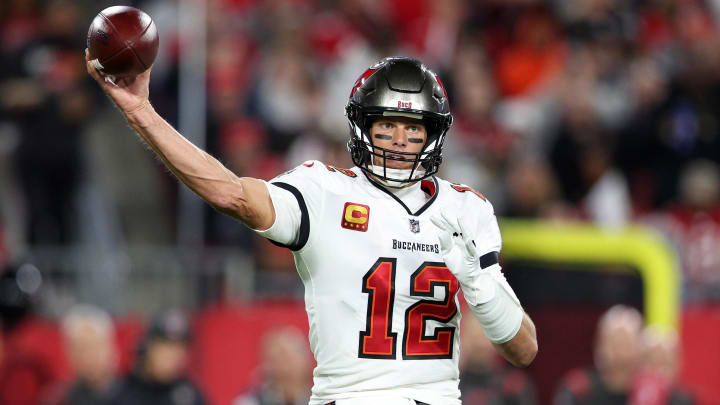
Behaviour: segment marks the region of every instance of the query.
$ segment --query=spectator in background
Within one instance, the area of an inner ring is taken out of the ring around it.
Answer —
[[[22,265],[14,264],[0,267],[0,308],[0,326],[2,326],[2,332],[9,335],[15,332],[23,322],[27,320],[34,312],[32,296],[28,291],[24,291],[20,286],[18,279],[18,274]]]
[[[430,1],[419,7],[421,15],[412,19],[406,27],[402,27],[402,22],[398,20],[408,14],[407,7],[403,7],[393,22],[400,26],[399,38],[408,53],[415,55],[425,61],[429,66],[434,66],[443,71],[449,68],[456,50],[459,34],[468,15],[469,4],[462,0],[448,0],[446,1]],[[409,1],[406,5],[416,6]],[[396,6],[404,2],[396,2]]]
[[[488,59],[482,46],[481,35],[475,32],[470,32],[462,36],[453,62],[452,81],[447,84],[457,98],[452,136],[447,139],[447,156],[454,156],[444,162],[443,174],[449,178],[463,178],[467,184],[478,189],[482,189],[484,194],[496,201],[500,201],[504,170],[509,156],[518,139],[497,122],[497,90],[491,76]]]
[[[186,373],[186,366],[190,333],[188,322],[184,315],[177,311],[171,311],[160,315],[152,321],[143,340],[139,345],[135,368],[121,383],[109,402],[110,405],[203,405],[205,401],[203,395],[199,390],[189,379]]]
[[[8,340],[4,345],[4,356],[0,365],[0,405],[36,405],[45,395],[46,390],[54,383],[54,377],[46,361],[36,354],[21,350],[16,352],[17,346]]]
[[[32,337],[44,332],[42,326],[33,321],[35,313],[33,304],[34,300],[33,294],[37,291],[41,277],[37,268],[33,264],[26,263],[21,265],[12,265],[0,270],[0,338],[3,342],[3,356],[0,362],[0,405],[37,405],[58,377],[46,353],[40,345],[48,343]]]
[[[462,404],[467,405],[533,405],[537,404],[535,388],[528,376],[523,370],[509,367],[497,354],[491,342],[486,336],[479,323],[469,312],[462,320],[462,326],[460,356],[460,385]]]
[[[644,198],[651,201],[655,210],[676,199],[680,191],[680,178],[686,166],[696,159],[706,159],[720,163],[720,137],[718,131],[717,108],[720,98],[720,38],[708,12],[704,9],[702,1],[677,2],[669,8],[667,25],[674,36],[672,53],[652,66],[646,63],[634,82],[643,81],[641,88],[649,98],[648,109],[638,111],[624,134],[627,139],[619,157],[625,162],[624,166],[636,175],[643,174],[644,179],[636,179],[632,185],[643,185],[641,189],[650,195]]]
[[[75,196],[82,172],[81,137],[86,120],[93,104],[92,95],[86,86],[82,68],[76,59],[78,44],[84,37],[83,24],[79,22],[80,9],[76,1],[58,0],[52,2],[40,13],[31,2],[14,2],[21,8],[30,9],[13,16],[7,24],[35,21],[37,30],[22,41],[14,42],[8,36],[1,55],[4,62],[0,74],[0,120],[6,118],[8,123],[20,136],[13,158],[28,213],[26,234],[30,244],[69,244],[75,240]]]
[[[517,20],[512,29],[512,40],[499,54],[494,66],[499,90],[504,95],[510,97],[527,97],[544,90],[543,88],[550,85],[561,76],[567,51],[565,39],[560,35],[557,23],[543,6],[539,6],[519,15]]]
[[[665,331],[651,327],[647,327],[642,336],[642,340],[644,357],[641,371],[635,377],[630,399],[631,405],[691,405],[695,403],[692,396],[678,385],[677,378],[679,359],[678,335],[673,331]]]
[[[572,370],[564,378],[555,396],[554,405],[694,405],[692,397],[677,385],[676,378],[678,367],[678,345],[677,336],[674,332],[660,331],[652,327],[644,328],[642,316],[636,309],[616,304],[601,317],[598,325],[594,368],[586,370]]]
[[[682,266],[685,291],[685,300],[692,301],[714,299],[720,298],[720,248],[720,176],[720,166],[715,162],[708,160],[694,160],[682,172],[679,182],[680,195],[676,201],[668,206],[661,212],[647,216],[644,221],[658,228],[674,243],[678,251]]]
[[[58,398],[51,398],[45,403],[59,405],[106,405],[111,391],[116,383],[117,356],[114,339],[114,326],[112,320],[108,314],[97,307],[81,305],[72,308],[62,322],[62,331],[65,338],[67,353],[75,374],[75,379],[69,387],[65,387]]]
[[[0,25],[0,48],[4,52],[12,52],[17,50],[36,38],[40,31],[39,28],[41,20],[40,16],[41,12],[40,8],[35,0],[17,0],[5,2],[0,6],[0,18],[3,22]],[[3,68],[7,68],[7,64],[0,69],[1,73]]]
[[[556,137],[551,147],[549,157],[565,199],[570,203],[578,207],[578,217],[592,221],[598,225],[614,227],[625,225],[630,217],[630,200],[626,181],[622,174],[613,167],[614,140],[609,130],[602,121],[600,113],[595,105],[600,86],[599,79],[600,63],[590,52],[590,48],[583,48],[576,53],[574,61],[568,68],[559,92],[560,105],[563,115]]]
[[[267,145],[270,151],[277,152],[286,152],[292,141],[317,122],[319,115],[320,88],[313,73],[313,61],[308,55],[307,45],[302,36],[288,27],[288,31],[284,33],[261,67],[261,72],[257,87],[257,98],[255,102],[260,116],[268,129]]]
[[[269,331],[263,339],[262,348],[261,381],[248,393],[242,395],[233,401],[233,405],[304,405],[308,403],[310,397],[312,369],[311,355],[303,334],[291,327]]]
[[[581,370],[571,370],[563,379],[554,399],[554,405],[626,405],[634,376],[642,364],[642,347],[641,336],[643,329],[643,317],[636,309],[620,305],[616,305],[609,309],[599,320],[595,346],[595,364],[593,368]]]
[[[660,132],[662,127],[667,127],[667,123],[669,87],[667,73],[662,70],[658,62],[650,56],[636,57],[628,66],[628,95],[633,113],[618,134],[618,143],[614,159],[629,181],[635,213],[643,213],[655,208],[662,195],[667,195],[672,185],[668,178],[674,178],[675,167],[679,162],[668,153],[660,142]],[[643,155],[643,160],[637,157]]]
[[[509,217],[532,218],[565,218],[571,216],[574,208],[560,200],[558,186],[553,173],[548,164],[540,158],[532,158],[522,157],[512,162],[508,170],[506,190],[507,194],[506,198],[505,211],[501,214]]]

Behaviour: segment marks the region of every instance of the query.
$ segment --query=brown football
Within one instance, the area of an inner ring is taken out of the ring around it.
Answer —
[[[157,56],[159,41],[157,30],[152,18],[144,12],[136,8],[125,6],[112,6],[101,11],[93,20],[90,26],[87,37],[87,44],[92,62],[102,73],[119,77],[128,76],[135,76],[147,70],[152,64]]]

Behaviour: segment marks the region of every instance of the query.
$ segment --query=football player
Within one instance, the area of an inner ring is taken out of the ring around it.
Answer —
[[[481,194],[464,185],[451,183],[434,176],[441,164],[443,142],[452,121],[446,93],[438,77],[417,60],[403,57],[385,58],[364,72],[352,88],[346,111],[350,128],[348,146],[355,168],[345,169],[310,160],[268,182],[252,178],[239,178],[212,157],[186,140],[157,114],[148,101],[149,71],[117,85],[104,79],[88,60],[87,68],[126,117],[130,124],[177,177],[216,209],[235,218],[277,244],[293,250],[297,269],[305,287],[305,302],[310,328],[310,344],[317,362],[310,404],[352,405],[357,404],[460,404],[458,385],[459,289],[498,351],[514,365],[528,366],[537,352],[535,328],[503,276],[497,259],[502,243],[491,203]]]

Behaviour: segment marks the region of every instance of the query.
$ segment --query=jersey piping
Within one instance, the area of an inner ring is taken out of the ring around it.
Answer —
[[[278,246],[288,248],[293,251],[298,251],[302,249],[308,241],[310,230],[310,223],[308,210],[302,193],[295,187],[289,184],[282,182],[273,182],[272,184],[288,191],[294,195],[298,202],[299,207],[301,211],[301,220],[298,239],[295,243],[288,245],[269,239],[270,242]]]
[[[384,187],[374,181],[363,171],[363,173],[369,182],[375,187],[379,189],[391,197],[403,207],[409,215],[418,216],[422,214],[436,199],[440,191],[440,188],[436,178],[433,175],[432,179],[435,185],[435,192],[427,202],[420,208],[414,213],[412,212],[402,200],[389,191]]]

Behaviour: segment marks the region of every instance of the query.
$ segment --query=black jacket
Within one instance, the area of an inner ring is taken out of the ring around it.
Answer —
[[[205,400],[201,392],[193,383],[186,379],[182,379],[170,384],[160,384],[147,381],[134,374],[130,374],[117,388],[112,395],[108,405],[205,405]]]

